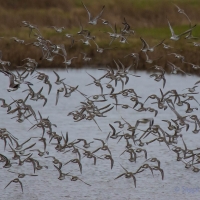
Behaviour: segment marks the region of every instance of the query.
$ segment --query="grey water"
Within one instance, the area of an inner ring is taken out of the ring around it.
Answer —
[[[119,143],[115,140],[109,138],[108,145],[111,151],[114,161],[114,165],[112,171],[109,160],[97,159],[96,165],[93,164],[93,160],[82,157],[81,161],[83,168],[82,175],[77,164],[70,163],[62,167],[62,172],[72,174],[77,176],[92,186],[89,186],[80,181],[71,181],[69,176],[62,180],[58,180],[59,173],[53,165],[52,158],[46,158],[38,156],[37,152],[33,152],[33,158],[37,159],[41,165],[45,165],[49,167],[36,171],[37,177],[27,176],[19,180],[22,180],[24,191],[23,194],[19,184],[11,183],[5,190],[4,188],[12,179],[17,178],[17,174],[9,173],[0,162],[0,199],[5,200],[15,199],[18,200],[52,200],[57,199],[94,200],[113,199],[117,200],[128,199],[141,200],[154,199],[199,199],[200,193],[199,173],[195,173],[190,169],[184,168],[184,163],[176,161],[176,154],[172,151],[164,144],[157,141],[143,147],[147,150],[148,158],[157,157],[161,162],[161,167],[164,171],[164,180],[162,180],[160,172],[155,171],[153,177],[149,169],[136,175],[137,185],[135,189],[133,180],[123,177],[113,180],[118,176],[124,172],[120,164],[129,171],[134,172],[144,163],[145,159],[143,153],[138,157],[136,162],[129,162],[127,154],[120,155],[125,149],[125,141],[121,140]],[[42,94],[48,98],[47,104],[43,107],[43,100],[33,101],[28,100],[27,104],[32,105],[38,117],[37,110],[41,113],[44,118],[48,117],[52,123],[58,125],[52,129],[59,134],[68,132],[69,136],[69,141],[73,141],[79,138],[85,138],[88,142],[92,141],[90,150],[94,150],[101,146],[101,142],[92,138],[99,138],[104,140],[111,131],[109,124],[112,124],[118,132],[120,130],[114,122],[117,121],[123,121],[121,117],[131,124],[134,125],[138,119],[154,117],[154,124],[159,124],[162,128],[168,132],[167,124],[161,120],[165,119],[168,120],[177,118],[169,108],[164,111],[157,108],[156,104],[152,104],[153,100],[149,99],[144,105],[153,107],[158,110],[158,114],[155,118],[153,113],[147,112],[138,112],[132,109],[124,109],[118,105],[117,111],[113,103],[116,101],[110,99],[106,102],[96,103],[100,108],[109,104],[114,107],[111,111],[104,114],[108,117],[98,117],[96,120],[101,130],[97,126],[93,121],[89,121],[83,120],[78,122],[74,122],[73,117],[68,115],[69,112],[79,109],[81,104],[85,99],[79,92],[75,92],[68,98],[63,97],[62,92],[60,94],[57,106],[55,105],[57,89],[62,87],[54,84],[56,78],[52,70],[40,70],[49,76],[52,87],[51,93],[48,96],[48,86],[36,79],[29,77],[28,81],[34,83],[33,87],[34,91],[38,91],[43,87]],[[166,87],[162,89],[162,82],[156,82],[145,72],[138,71],[134,73],[142,77],[137,77],[129,76],[130,80],[125,87],[125,89],[133,88],[138,95],[142,98],[142,103],[151,94],[160,95],[160,87],[164,92],[175,89],[180,93],[186,92],[185,88],[192,87],[199,78],[195,76],[166,75]],[[0,128],[5,128],[22,142],[31,137],[40,137],[43,131],[40,128],[28,130],[37,122],[31,117],[22,123],[18,123],[15,118],[11,119],[16,114],[7,114],[6,109],[0,107]],[[86,71],[97,78],[101,77],[106,71],[87,69],[89,70],[69,70],[69,72],[62,70],[55,70],[62,78],[66,78],[64,82],[74,87],[78,85],[78,90],[88,95],[100,94],[100,89],[93,84],[89,86],[85,86],[93,81],[92,78],[86,74]],[[14,100],[27,97],[28,91],[22,92],[28,88],[24,84],[16,91],[8,93],[6,89],[8,85],[8,78],[1,73],[0,97],[5,99],[8,103]],[[182,133],[185,141],[188,147],[193,149],[199,147],[200,135],[192,133],[193,126],[192,124],[187,132],[183,129]],[[47,142],[47,150],[51,156],[54,156],[64,163],[75,157],[76,159],[76,154],[69,152],[65,154],[55,151],[55,145]],[[33,174],[33,168],[31,164],[25,163],[22,167],[14,163],[10,169],[12,171]],[[4,152],[4,141],[0,139],[0,152],[5,155],[10,159],[14,155],[8,151],[9,145]],[[32,149],[42,149],[44,145],[35,138],[32,138],[26,146],[38,142]],[[118,103],[133,105],[131,101],[126,98],[119,97]],[[180,107],[176,106],[177,111],[184,116],[186,115],[184,106]],[[121,85],[119,82],[115,90],[117,92],[121,91]],[[191,107],[199,107],[196,102],[191,101]],[[98,156],[104,155],[107,152],[101,151],[97,151]],[[139,128],[145,130],[148,126],[139,124]],[[104,93],[107,94],[111,91],[104,86]],[[192,114],[199,115],[199,110],[195,110]],[[183,146],[180,139],[177,145]],[[199,94],[197,94],[195,99],[199,100]],[[82,143],[76,145],[82,148]],[[151,136],[145,140],[152,139]],[[137,147],[132,144],[134,149]],[[44,135],[48,140],[48,136]]]

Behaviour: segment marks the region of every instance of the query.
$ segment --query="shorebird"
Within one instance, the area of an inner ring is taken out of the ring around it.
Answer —
[[[37,30],[40,36],[42,35],[37,26],[30,24],[30,22],[26,21],[22,21],[23,26],[29,28],[29,38],[33,30]]]
[[[146,57],[145,63],[146,62],[150,64],[151,64],[155,61],[159,60],[164,56],[161,56],[153,60],[150,59],[146,52],[144,52],[144,53]]]
[[[0,101],[2,101],[2,103],[1,107],[3,108],[7,108],[7,112],[9,112],[11,110],[11,106],[10,105],[12,104],[7,104],[5,101],[5,99],[0,98]]]
[[[9,145],[11,149],[11,151],[9,151],[14,153],[14,156],[12,158],[13,160],[17,160],[20,159],[20,154],[19,156],[15,150],[14,150],[10,144]]]
[[[165,120],[161,120],[163,121],[167,123],[168,123],[168,129],[171,130],[175,130],[176,128],[176,126],[172,125],[171,121]]]
[[[87,86],[94,84],[96,85],[94,86],[100,87],[101,91],[101,94],[103,94],[103,88],[101,82],[101,78],[102,80],[105,76],[105,75],[101,77],[98,79],[93,76],[90,74],[86,72],[94,81],[93,82],[86,85]]]
[[[73,163],[77,163],[79,166],[80,171],[82,174],[82,165],[79,159],[71,159],[71,160],[64,164],[65,165],[66,165],[71,162]]]
[[[33,144],[27,147],[22,150],[21,149],[18,151],[16,152],[19,152],[20,155],[24,155],[25,154],[25,150],[29,149],[36,145],[36,143]]]
[[[193,112],[193,110],[198,110],[198,108],[191,108],[189,103],[185,101],[182,101],[183,103],[187,105],[187,110],[184,112],[189,113]]]
[[[108,151],[111,156],[111,152],[109,148],[108,149],[108,144],[107,143],[110,136],[110,133],[109,133],[106,139],[105,140],[105,141],[101,139],[95,138],[93,139],[96,140],[103,142],[102,143],[102,147],[100,147],[93,151],[92,153],[94,153],[100,150],[107,151]]]
[[[175,53],[170,53],[166,55],[174,55],[174,57],[178,59],[183,63],[184,63],[184,61],[185,57],[179,54]]]
[[[9,186],[12,182],[16,183],[20,183],[20,184],[22,191],[23,194],[23,186],[21,181],[17,178],[12,180],[6,185],[6,187],[4,189]]]
[[[160,161],[156,158],[150,158],[145,161],[146,162],[148,161],[153,162],[157,162],[159,169],[160,167]]]
[[[53,71],[57,78],[55,82],[55,84],[59,85],[62,84],[63,84],[63,80],[67,79],[66,78],[60,79],[59,75],[53,70]]]
[[[117,31],[116,23],[114,28],[110,25],[111,28],[113,32],[107,32],[109,35],[111,39],[110,44],[109,42],[109,47],[115,39],[120,38],[121,34],[118,34]]]
[[[18,140],[13,139],[16,144],[15,150],[21,150],[24,144],[25,144],[31,140],[31,138],[30,138],[24,142],[20,144],[16,141]]]
[[[141,148],[138,148],[134,151],[137,153],[139,153],[144,152],[145,158],[146,160],[147,158],[147,151],[146,150]]]
[[[89,46],[87,45],[91,46],[90,41],[89,43],[89,39],[79,39],[81,40],[83,44]]]
[[[88,142],[84,139],[78,139],[76,140],[78,141],[73,143],[76,144],[82,141],[84,142],[83,148],[84,147],[85,148],[89,148],[91,143],[95,142],[94,141],[90,142]]]
[[[37,175],[31,174],[27,174],[15,172],[8,170],[9,172],[13,173],[18,174],[18,178],[24,178],[26,176],[39,176]]]
[[[66,34],[64,35],[68,38],[70,38],[71,42],[71,46],[69,47],[73,48],[71,47],[75,44],[76,40],[75,42],[74,37],[72,34]]]
[[[18,37],[11,37],[11,39],[12,39],[16,42],[20,44],[24,44],[25,41],[17,38]]]
[[[2,58],[2,51],[0,51],[0,63],[3,67],[4,70],[1,70],[0,68],[0,72],[4,73],[2,72],[4,71],[9,71],[4,67],[9,66],[10,66],[11,63],[8,61],[3,61]]]
[[[195,128],[192,132],[195,134],[199,133],[200,129],[197,128],[198,123],[197,122],[196,120],[195,122]]]
[[[116,132],[116,131],[114,127],[110,124],[108,125],[111,127],[112,131],[112,136],[111,134],[110,138],[115,139],[119,137],[119,135],[118,134],[122,131]],[[114,123],[116,123],[115,121]]]
[[[58,180],[59,179],[60,180],[64,180],[65,178],[66,175],[67,177],[69,173],[62,173],[61,169],[59,168],[55,165],[53,166],[58,170],[59,174]]]
[[[187,119],[185,119],[189,116],[182,116],[176,111],[174,107],[172,107],[168,102],[168,105],[170,108],[174,113],[177,117],[177,118],[178,119],[173,122],[179,121],[179,124],[182,126],[184,126],[185,124],[186,128],[186,132],[189,128],[189,124],[185,122],[189,122],[194,123],[194,122]]]
[[[79,57],[73,57],[67,60],[65,56],[64,58],[64,62],[63,62],[65,65],[67,70],[68,70],[68,66],[71,65],[73,59],[77,58]]]
[[[85,36],[88,35],[90,35],[90,31],[88,30],[83,29],[83,27],[81,21],[79,20],[80,31],[77,32],[77,34]]]
[[[174,4],[178,10],[178,13],[182,14],[186,16],[190,24],[190,28],[191,26],[191,21],[187,14],[186,15],[185,11],[175,4]]]
[[[164,173],[163,169],[162,169],[158,166],[152,166],[152,170],[156,170],[160,171],[162,178],[163,181],[164,179]]]
[[[162,44],[163,44],[163,43],[165,39],[164,39],[159,43],[155,45],[152,47],[150,47],[146,41],[141,37],[140,38],[143,43],[143,46],[141,50],[141,51],[146,52],[148,51],[153,52],[156,47]]]
[[[109,21],[105,19],[99,18],[100,19],[101,19],[103,24],[106,25],[107,25],[114,31],[113,27],[112,26],[109,22]]]
[[[5,168],[9,168],[13,165],[11,164],[18,164],[16,162],[12,163],[10,161],[7,157],[2,154],[0,154],[0,162],[5,162],[4,166],[2,167]],[[9,145],[10,147],[10,144]]]
[[[91,185],[83,181],[83,180],[76,176],[68,175],[66,176],[71,176],[71,181],[75,181],[79,180],[89,186],[91,186]]]
[[[134,184],[136,189],[136,179],[134,175],[135,175],[135,173],[129,172],[120,164],[120,165],[124,170],[126,172],[118,176],[113,180],[115,180],[123,176],[125,176],[125,178],[133,178]]]
[[[127,58],[125,57],[130,56],[134,58],[136,62],[136,66],[133,66],[137,69],[138,64],[139,60],[139,54],[137,53],[132,53],[127,55],[123,58]]]
[[[120,31],[124,34],[134,34],[135,32],[136,31],[129,29],[131,28],[129,24],[127,22],[124,16],[124,21],[122,23],[124,26],[124,28]]]
[[[195,88],[199,87],[197,86],[193,86],[192,88],[186,88],[182,90],[186,90],[187,89],[189,93],[190,92],[192,92],[190,93],[195,92]]]
[[[171,67],[171,74],[177,74],[178,70],[179,71],[185,74],[186,75],[190,76],[190,74],[188,74],[182,70],[181,71],[180,67],[178,67],[174,64],[168,61],[167,60],[167,65]]]
[[[160,74],[161,73],[155,73],[150,75],[150,77],[154,77],[154,80],[158,82],[162,80],[163,80],[163,88],[164,88],[166,83],[166,79],[164,73],[165,75],[165,71]]]
[[[163,44],[162,42],[163,46],[164,49],[168,49],[173,48],[173,47],[164,43]]]
[[[51,27],[57,32],[60,33],[62,33],[65,28],[66,27],[62,27],[50,26]]]
[[[100,48],[97,43],[93,40],[93,41],[95,44],[97,48],[97,52],[99,53],[103,53],[105,50],[109,50],[117,48],[118,47],[106,48]]]
[[[45,154],[49,155],[49,152],[47,151],[43,151],[42,153],[42,151],[38,149],[34,149],[29,151],[37,151],[39,156],[41,157]]]
[[[87,23],[94,25],[96,25],[98,20],[101,16],[103,13],[105,7],[104,5],[101,11],[97,16],[93,18],[91,15],[91,14],[87,8],[83,3],[81,0],[82,4],[86,10],[88,14],[89,20],[89,22]]]
[[[192,31],[190,31],[188,35],[185,36],[185,39],[190,39],[188,40],[193,39],[199,39],[199,37],[196,37],[192,35]]]
[[[107,154],[100,156],[100,157],[104,156],[104,159],[107,159],[111,161],[111,170],[113,168],[114,162],[114,161],[111,155],[105,155]]]
[[[137,156],[135,150],[131,148],[128,148],[124,150],[120,155],[120,156],[126,152],[130,154],[130,158],[128,160],[131,162],[136,162]]]
[[[176,41],[178,41],[182,35],[184,35],[192,31],[192,29],[196,27],[196,25],[193,26],[189,29],[182,33],[178,35],[175,34],[173,28],[171,26],[169,21],[168,20],[167,18],[168,24],[170,29],[171,35],[170,39]]]
[[[62,167],[62,162],[61,162],[56,158],[53,156],[47,156],[44,158],[53,158],[53,161],[51,161],[55,164],[59,164],[59,167],[57,168],[61,169]]]
[[[83,54],[83,60],[86,61],[86,62],[91,60],[93,58],[87,57],[87,54],[82,52],[80,53]]]
[[[43,89],[43,86],[37,93],[33,91],[33,89],[29,86],[31,85],[28,85],[29,89],[27,89],[21,92],[24,92],[29,91],[29,92],[26,98],[29,98],[27,97],[31,96],[30,99],[31,100],[36,101],[41,97],[41,93]]]
[[[59,97],[59,93],[64,91],[64,88],[62,87],[57,90],[56,101],[55,105],[57,105]]]
[[[198,115],[193,115],[189,117],[191,118],[191,119],[197,122],[197,123],[200,129],[200,121],[197,116]]]
[[[183,60],[183,64],[184,63],[191,65],[192,68],[196,70],[199,69],[200,69],[200,66],[199,65],[188,62],[184,62]]]
[[[123,123],[120,121],[116,121],[113,123],[118,123],[119,124],[118,127],[120,128],[124,128],[124,125],[127,123]]]
[[[15,81],[15,77],[13,73],[12,75],[12,73],[8,71],[0,70],[0,72],[4,73],[5,75],[9,77],[9,79],[10,83],[8,88],[7,89],[8,92],[15,91],[20,87],[20,84],[34,85],[33,84],[27,81],[23,81],[23,82],[18,81],[18,83],[13,82]]]
[[[147,164],[145,164],[141,166],[140,167],[137,171],[136,173],[138,173],[142,172],[146,169],[149,168],[153,176],[153,171],[151,166]],[[141,170],[141,171],[140,172],[140,170]]]

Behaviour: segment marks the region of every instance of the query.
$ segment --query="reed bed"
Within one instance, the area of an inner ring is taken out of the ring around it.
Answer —
[[[60,0],[56,1],[50,0],[34,0],[24,1],[16,0],[14,1],[10,0],[4,1],[0,0],[0,36],[4,37],[0,42],[1,50],[3,55],[2,60],[8,60],[12,63],[11,67],[14,68],[23,64],[22,60],[27,57],[35,58],[39,63],[39,67],[49,68],[62,67],[62,60],[58,58],[51,62],[41,59],[42,54],[40,49],[29,45],[20,45],[9,38],[14,36],[20,39],[24,39],[26,44],[34,41],[34,36],[29,37],[29,29],[22,27],[22,21],[28,21],[33,24],[38,26],[44,38],[51,40],[54,44],[65,44],[67,52],[69,56],[78,56],[78,59],[74,60],[72,68],[81,68],[87,66],[96,66],[109,64],[114,66],[112,59],[118,57],[126,66],[131,63],[130,59],[124,59],[124,56],[133,52],[139,52],[142,44],[139,37],[142,37],[152,45],[165,39],[167,43],[174,47],[173,51],[184,56],[186,61],[198,64],[200,63],[199,52],[199,47],[195,47],[184,38],[179,41],[175,42],[169,40],[170,36],[170,31],[167,22],[166,17],[168,18],[175,31],[179,33],[189,28],[189,24],[187,18],[183,15],[178,13],[176,8],[173,3],[184,9],[189,16],[193,25],[197,23],[197,27],[193,30],[193,35],[199,36],[200,29],[198,25],[200,20],[198,16],[200,1],[196,0],[178,0],[174,1],[164,0],[124,0],[97,1],[83,0],[85,4],[92,13],[97,13],[104,4],[106,7],[102,17],[106,19],[113,25],[116,23],[118,30],[124,26],[122,24],[124,16],[136,34],[128,38],[128,44],[122,44],[117,41],[113,42],[112,47],[117,47],[116,49],[100,54],[97,53],[95,43],[90,47],[82,45],[79,41],[81,37],[76,34],[79,29],[79,19],[85,28],[91,31],[92,35],[96,35],[96,42],[102,47],[107,47],[110,41],[109,37],[105,32],[111,31],[109,27],[104,25],[99,20],[98,25],[94,26],[88,24],[88,18],[87,13],[82,5],[80,0]],[[163,54],[163,58],[157,64],[164,66],[166,65],[166,56],[168,52],[160,46],[156,50],[152,55],[153,58]],[[83,63],[80,52],[85,51],[93,60],[89,63]],[[70,40],[64,35],[67,33],[74,34],[76,42],[72,49],[70,46]],[[149,69],[141,54],[138,69]],[[63,26],[66,28],[63,33],[58,33],[48,26]],[[188,72],[194,73],[189,65],[182,65],[182,68]],[[174,60],[175,65],[180,61]]]

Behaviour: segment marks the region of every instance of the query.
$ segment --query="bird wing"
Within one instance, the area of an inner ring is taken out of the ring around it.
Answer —
[[[88,14],[89,20],[90,22],[91,18],[91,14],[87,8],[82,1],[81,1]]]
[[[113,180],[115,180],[121,177],[127,173],[124,173],[118,176]]]
[[[57,105],[59,96],[59,90],[57,90],[56,100],[56,104],[54,105]]]
[[[8,86],[13,87],[14,85],[14,75],[11,74],[9,75],[10,85]]]
[[[19,181],[22,191],[23,194],[23,186],[21,181],[19,179]]]
[[[85,182],[79,178],[77,179],[79,180],[86,184],[87,185],[91,186],[91,185]]]
[[[6,186],[4,189],[10,185],[13,180],[11,180]]]
[[[174,31],[170,24],[169,20],[167,18],[168,23],[171,33],[172,36],[176,36],[175,35]]]
[[[145,40],[141,37],[140,38],[143,44],[143,46],[141,50],[144,50],[145,48],[149,49],[149,46]]]
[[[134,175],[132,173],[132,177],[134,181],[135,189],[136,187],[136,179]]]
[[[60,78],[58,74],[53,70],[53,71],[57,78],[56,82],[59,81]]]
[[[188,30],[178,35],[179,37],[192,31],[192,29],[196,27],[196,25],[195,25]]]
[[[102,8],[101,13],[100,11],[99,15],[98,15],[94,18],[96,19],[100,18],[103,13],[105,6],[105,4]]]

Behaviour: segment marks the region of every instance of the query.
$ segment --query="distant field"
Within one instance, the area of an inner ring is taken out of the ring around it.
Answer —
[[[38,26],[44,38],[50,40],[56,44],[65,44],[67,52],[70,56],[79,55],[79,59],[74,62],[73,67],[82,67],[84,64],[79,53],[83,51],[93,58],[90,65],[99,65],[112,63],[113,58],[120,58],[125,64],[129,64],[130,60],[122,58],[127,54],[140,51],[142,44],[139,37],[143,37],[150,45],[154,45],[164,39],[166,43],[174,47],[173,51],[185,56],[185,60],[196,64],[200,64],[199,53],[199,47],[195,47],[184,38],[177,42],[169,41],[170,33],[166,18],[167,17],[177,34],[188,29],[189,25],[187,18],[182,14],[178,13],[174,3],[186,11],[191,20],[193,25],[197,23],[197,27],[193,30],[193,35],[200,36],[200,29],[198,25],[200,20],[199,16],[200,0],[177,0],[173,1],[165,0],[103,0],[99,1],[95,0],[83,0],[84,3],[94,15],[100,11],[104,4],[105,8],[102,18],[106,19],[114,26],[115,22],[119,31],[123,26],[122,24],[124,16],[131,27],[135,31],[135,35],[128,37],[128,44],[122,44],[116,41],[110,46],[118,48],[108,51],[102,54],[97,54],[96,47],[92,42],[92,47],[84,46],[79,40],[81,37],[76,34],[79,29],[79,20],[81,20],[84,28],[90,30],[92,35],[96,35],[96,42],[102,47],[107,47],[110,41],[109,37],[105,32],[112,30],[107,26],[103,25],[101,21],[95,26],[89,25],[87,12],[82,5],[80,0],[59,0],[55,1],[51,0],[30,0],[26,1],[16,0],[8,0],[4,1],[0,0],[0,36],[5,38],[0,40],[0,44],[3,55],[2,59],[11,61],[13,67],[22,64],[22,60],[27,57],[35,58],[39,62],[41,67],[60,67],[61,59],[56,59],[52,63],[45,60],[39,60],[42,54],[39,49],[30,45],[26,46],[15,43],[10,37],[16,37],[20,39],[24,39],[26,44],[34,41],[34,36],[29,37],[29,29],[22,27],[22,21],[28,21],[33,24]],[[159,55],[163,55],[164,59],[157,63],[165,65],[167,52],[163,48],[159,47],[152,55],[153,59]],[[73,34],[76,41],[74,46],[70,49],[70,40],[64,36],[67,33]],[[61,27],[63,26],[67,29],[62,33],[57,33],[48,26],[56,26]],[[141,56],[140,69],[148,68],[144,61],[143,56]],[[190,67],[184,65],[185,69],[191,72]]]

